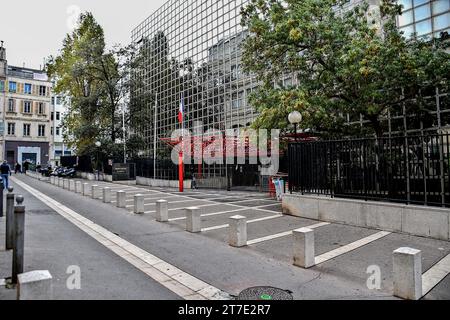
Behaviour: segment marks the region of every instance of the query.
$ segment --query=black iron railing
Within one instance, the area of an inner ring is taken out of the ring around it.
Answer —
[[[410,204],[417,204],[437,206],[450,206],[450,180],[449,176],[450,168],[450,134],[431,134],[427,135],[400,137],[391,137],[328,141],[306,142],[289,144],[289,186],[290,192],[299,192],[303,194],[314,194],[345,198],[388,201]]]

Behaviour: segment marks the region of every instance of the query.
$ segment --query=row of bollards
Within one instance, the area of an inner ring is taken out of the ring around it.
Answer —
[[[393,273],[394,295],[401,298],[415,300],[420,299],[422,295],[422,274],[421,251],[410,248],[399,248],[393,252]],[[304,268],[310,268],[316,265],[315,254],[315,241],[314,230],[307,228],[301,228],[293,231],[293,265]],[[230,246],[239,248],[247,246],[247,219],[245,216],[237,215],[229,218],[228,238],[228,242]],[[186,219],[186,231],[193,233],[200,233],[202,230],[201,222],[202,212],[200,208],[194,207],[185,207]],[[98,185],[91,185],[91,197],[97,200],[101,190],[101,198],[104,203],[112,203],[111,190],[109,187],[100,188]],[[161,222],[169,222],[168,209],[168,201],[164,200],[156,200],[156,221]],[[89,188],[89,184],[78,182],[70,183],[68,189],[75,192],[88,196]],[[144,196],[140,194],[134,195],[134,213],[139,214],[144,214]],[[116,206],[119,208],[127,208],[126,192],[121,190],[116,192]],[[65,186],[64,179],[58,178],[53,178],[50,183],[60,186]]]

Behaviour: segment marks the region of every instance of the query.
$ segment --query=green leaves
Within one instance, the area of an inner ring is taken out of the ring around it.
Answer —
[[[433,83],[448,87],[450,70],[448,53],[442,42],[406,41],[396,29],[396,17],[400,9],[395,0],[384,1],[378,11],[369,7],[367,3],[348,9],[344,0],[250,0],[243,12],[242,24],[252,32],[244,44],[242,62],[246,71],[254,74],[265,85],[254,93],[250,101],[262,114],[253,126],[268,128],[275,126],[288,129],[287,114],[292,110],[300,110],[306,117],[302,126],[325,134],[334,133],[347,134],[356,130],[346,125],[346,117],[359,120],[360,116],[369,121],[369,126],[356,128],[360,134],[367,131],[379,135],[383,133],[382,118],[407,99],[417,99],[422,89]],[[295,88],[278,85],[279,81],[287,77],[295,78],[297,83]],[[414,112],[413,108],[420,109],[419,103],[410,104],[408,112]],[[378,18],[383,16],[383,24]]]

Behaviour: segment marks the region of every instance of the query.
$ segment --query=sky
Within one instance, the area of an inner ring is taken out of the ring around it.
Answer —
[[[20,0],[6,1],[2,0],[0,6],[0,40],[3,40],[7,53],[8,65],[25,66],[29,68],[39,69],[43,64],[45,58],[51,55],[57,55],[61,47],[66,34],[70,32],[79,13],[85,11],[90,11],[104,29],[107,45],[112,46],[116,44],[126,45],[130,43],[131,31],[141,22],[164,4],[165,0],[38,0]]]

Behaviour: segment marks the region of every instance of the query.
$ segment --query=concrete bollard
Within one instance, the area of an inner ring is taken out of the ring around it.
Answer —
[[[247,219],[245,216],[235,215],[237,216],[230,217],[229,220],[230,220],[229,225],[230,225],[229,230],[229,245],[235,247],[243,247],[247,245]]]
[[[92,185],[91,188],[91,195],[92,199],[96,199],[96,192],[99,187],[98,185]]]
[[[68,190],[69,188],[69,180],[67,179],[63,179],[63,189]]]
[[[82,183],[80,181],[76,181],[75,184],[75,192],[78,193],[82,193]]]
[[[309,268],[315,266],[315,243],[314,230],[307,228],[302,228],[293,231],[293,251],[294,265],[304,268]]]
[[[75,181],[73,180],[69,180],[69,191],[75,192]]]
[[[52,184],[53,186],[54,182],[54,176],[50,176],[50,184]]]
[[[161,222],[168,222],[168,204],[167,200],[157,200],[156,203],[156,221]]]
[[[116,194],[116,204],[118,208],[126,208],[126,192],[124,191],[117,191]]]
[[[53,292],[52,283],[52,277],[48,270],[42,271],[35,271],[24,273],[18,275],[17,300],[51,300]]]
[[[14,236],[12,269],[12,283],[17,285],[18,275],[23,273],[24,263],[24,237],[25,215],[25,206],[22,205],[24,198],[23,196],[19,195],[16,199],[17,204],[14,208]]]
[[[84,196],[88,196],[89,185],[88,183],[84,183],[82,186],[82,195]]]
[[[394,295],[395,296],[405,299],[414,300],[419,300],[422,296],[422,269],[421,252],[422,251],[410,248],[399,248],[393,252],[393,273]]]
[[[197,233],[201,232],[201,212],[200,208],[194,207],[190,207],[185,209],[186,213],[186,230],[189,232],[193,233]]]
[[[58,187],[63,187],[63,179],[59,177],[58,178]]]
[[[6,202],[6,237],[5,246],[6,250],[12,250],[14,245],[13,241],[14,235],[14,201],[15,195],[11,192],[13,192],[13,188],[9,186]]]
[[[103,187],[103,202],[106,203],[111,203],[111,189],[109,187],[105,187],[104,189]]]
[[[145,212],[144,203],[144,195],[138,194],[134,196],[134,213],[137,214],[142,214]]]

